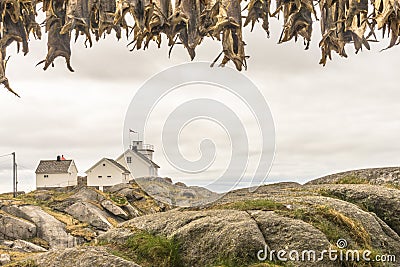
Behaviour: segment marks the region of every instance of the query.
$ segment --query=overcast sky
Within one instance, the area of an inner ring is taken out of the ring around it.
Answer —
[[[302,41],[278,45],[280,22],[272,22],[272,38],[267,39],[259,24],[252,34],[246,30],[244,36],[249,68],[244,72],[258,87],[270,106],[276,127],[276,153],[274,162],[267,182],[286,181],[304,182],[328,174],[351,169],[400,165],[400,118],[399,61],[400,51],[398,47],[382,52],[378,52],[387,42],[372,45],[373,49],[355,55],[349,45],[348,51],[349,59],[342,59],[337,56],[324,67],[318,64],[320,57],[318,28],[315,22],[315,34],[310,50],[304,52]],[[127,40],[115,41],[114,36],[108,36],[106,40],[94,44],[93,48],[87,49],[79,42],[72,46],[72,65],[76,72],[71,74],[66,68],[63,59],[56,60],[56,66],[45,72],[34,65],[46,56],[46,40],[30,42],[30,53],[26,56],[14,54],[15,46],[10,49],[11,58],[7,66],[7,75],[13,88],[22,96],[20,100],[2,88],[0,92],[0,155],[16,151],[19,168],[19,186],[21,190],[31,190],[35,188],[34,171],[40,159],[55,159],[58,154],[74,159],[81,175],[102,157],[116,158],[123,152],[122,135],[124,119],[129,104],[139,87],[153,75],[173,65],[189,62],[189,58],[182,46],[176,46],[168,59],[168,48],[164,42],[161,49],[155,49],[155,43],[150,50],[129,52],[126,46]],[[170,100],[154,114],[152,130],[145,141],[155,144],[154,160],[161,166],[160,176],[168,176],[191,185],[204,185],[215,178],[229,161],[230,147],[224,132],[217,126],[209,122],[195,123],[183,131],[180,146],[182,153],[190,159],[196,159],[201,139],[210,136],[216,143],[218,150],[216,164],[200,176],[192,177],[179,172],[169,165],[162,152],[157,122],[161,125],[165,111],[175,102]],[[219,43],[207,39],[197,50],[196,61],[211,61],[219,54],[221,47]],[[0,157],[0,193],[12,190],[11,173],[11,157]],[[252,131],[254,124],[244,113],[242,118],[249,133],[253,153],[257,154],[257,136]],[[187,88],[173,98],[181,96],[180,101],[196,97],[201,87]],[[215,96],[209,87],[204,93],[210,92],[209,99]],[[241,114],[240,104],[236,113]],[[235,106],[234,102],[227,103]]]

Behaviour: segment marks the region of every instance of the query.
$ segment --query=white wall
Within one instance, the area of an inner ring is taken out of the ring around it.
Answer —
[[[121,170],[107,160],[103,160],[98,164],[94,168],[87,172],[87,186],[111,186],[116,184],[125,183],[129,181],[129,175],[124,175]],[[100,175],[103,178],[99,178]]]
[[[77,172],[71,172],[73,173],[57,174],[36,174],[36,186],[37,188],[42,187],[60,187],[73,186],[77,185]],[[44,175],[48,175],[48,178],[44,178]]]
[[[144,160],[141,157],[130,151],[126,152],[124,157],[117,158],[117,162],[124,166],[126,168],[131,172],[132,178],[158,176],[157,168],[154,167]],[[126,160],[127,156],[132,158],[132,163],[128,164]]]

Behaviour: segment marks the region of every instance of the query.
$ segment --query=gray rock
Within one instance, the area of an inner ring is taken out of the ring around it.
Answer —
[[[27,241],[23,240],[15,240],[11,246],[11,248],[26,252],[47,252],[47,250],[46,249],[42,247]]]
[[[82,247],[70,248],[52,251],[45,253],[34,258],[34,260],[38,267],[57,267],[61,266],[66,267],[94,267],[92,266],[101,267],[140,267],[140,265],[135,264],[135,263],[110,254],[105,248],[99,247]]]
[[[16,205],[2,208],[12,215],[20,217],[26,220],[30,221],[36,225],[37,232],[37,236],[48,242],[51,248],[68,247],[72,247],[77,245],[78,241],[76,238],[68,234],[65,230],[65,225],[61,222],[56,219],[52,216],[44,211],[40,207],[31,205],[19,206],[14,206]]]
[[[307,183],[307,185],[316,184],[335,184],[343,178],[356,178],[364,180],[368,183],[376,185],[395,185],[400,186],[400,167],[389,167],[385,168],[372,168],[348,171],[334,174],[325,176],[311,181]]]
[[[112,193],[116,193],[124,189],[129,189],[131,190],[132,188],[130,184],[122,183],[121,184],[117,184],[109,187],[106,189],[106,191]]]
[[[102,207],[112,214],[123,219],[127,220],[129,217],[127,213],[118,206],[111,201],[112,200],[105,199],[100,203]]]
[[[134,233],[131,229],[125,228],[113,228],[102,234],[97,237],[97,241],[102,241],[111,242],[119,244],[124,244],[127,240],[130,237],[134,235]]]
[[[266,244],[262,234],[256,222],[252,219],[250,215],[243,211],[219,210],[203,211],[199,212],[191,211],[182,212],[178,211],[173,211],[139,217],[125,223],[121,226],[130,228],[133,227],[154,233],[176,238],[182,242],[181,253],[185,266],[207,266],[221,259],[231,258],[240,259],[244,261],[254,261],[259,250],[264,248]],[[126,232],[122,232],[121,236],[126,236]],[[120,231],[118,228],[113,231]]]
[[[2,212],[0,215],[0,239],[27,239],[35,237],[37,230],[35,224],[23,219]]]
[[[107,220],[105,212],[98,207],[90,203],[82,202],[78,202],[66,208],[65,212],[66,212],[81,222],[85,222],[89,224],[99,230],[106,231],[112,227],[111,223]]]
[[[198,206],[215,201],[217,199],[221,196],[220,194],[213,192],[205,188],[194,186],[187,186],[180,182],[174,184],[168,180],[164,178],[158,177],[146,177],[142,178],[137,178],[136,180],[137,184],[141,186],[147,193],[159,201],[160,201],[169,205],[185,207]]]
[[[324,234],[309,224],[302,221],[280,216],[272,211],[249,211],[249,213],[257,223],[264,236],[270,250],[280,251],[281,250],[288,252],[292,250],[300,252],[307,250],[312,250],[318,252],[329,249],[330,243]],[[294,261],[296,266],[336,266],[334,263],[330,262],[326,259],[314,265],[308,261],[302,261],[300,257],[299,260]]]
[[[138,185],[135,183],[130,183],[128,184],[123,183],[108,187],[106,191],[111,193],[120,195],[125,197],[129,201],[137,201],[143,199],[144,195],[144,192],[139,192],[142,190],[138,190]],[[134,186],[135,184],[136,188]]]
[[[72,195],[69,199],[79,200],[83,202],[95,202],[99,203],[105,199],[105,197],[100,193],[95,190],[95,189],[87,187],[81,187],[76,193]]]
[[[3,266],[9,264],[11,262],[11,258],[10,255],[6,254],[1,254],[0,257],[0,266]]]
[[[309,186],[308,189],[314,189],[323,190],[324,193],[330,196],[338,198],[355,204],[364,209],[374,213],[385,222],[400,235],[400,190],[387,188],[382,186],[378,186],[359,184],[341,184],[339,185],[329,185]]]
[[[371,244],[373,248],[380,251],[389,253],[400,254],[400,239],[399,235],[373,213],[362,210],[356,205],[342,200],[319,196],[308,196],[306,197],[302,197],[294,198],[293,201],[316,206],[324,206],[329,207],[349,218],[357,222],[359,222],[371,238]],[[346,240],[350,243],[352,240]]]
[[[127,211],[131,217],[132,218],[138,217],[142,214],[141,213],[138,209],[134,207],[130,204],[128,202],[128,204],[123,207],[123,208],[127,210]]]

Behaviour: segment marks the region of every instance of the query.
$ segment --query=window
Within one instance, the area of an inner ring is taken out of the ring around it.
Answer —
[[[99,179],[103,178],[101,177],[103,176],[98,176]]]
[[[107,178],[111,178],[111,176],[107,176]]]
[[[130,164],[132,163],[132,157],[127,157],[127,163]]]
[[[106,164],[103,164],[103,166],[106,166]]]
[[[48,175],[44,175],[44,178],[48,178],[49,176]]]

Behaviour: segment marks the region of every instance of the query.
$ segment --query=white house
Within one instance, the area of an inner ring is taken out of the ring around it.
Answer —
[[[87,177],[87,186],[97,187],[102,191],[104,186],[111,186],[117,184],[124,183],[128,183],[130,179],[130,172],[123,166],[117,162],[111,159],[103,158],[88,170],[86,171]]]
[[[133,141],[131,148],[127,150],[115,160],[122,165],[131,172],[132,178],[147,177],[158,177],[158,169],[160,168],[157,164],[153,162],[152,158],[154,150],[154,147],[151,145],[143,144],[143,141]]]
[[[78,171],[76,166],[73,160],[63,160],[59,157],[57,157],[57,160],[41,160],[36,170],[36,189],[47,188],[73,186],[77,185],[77,177]]]

